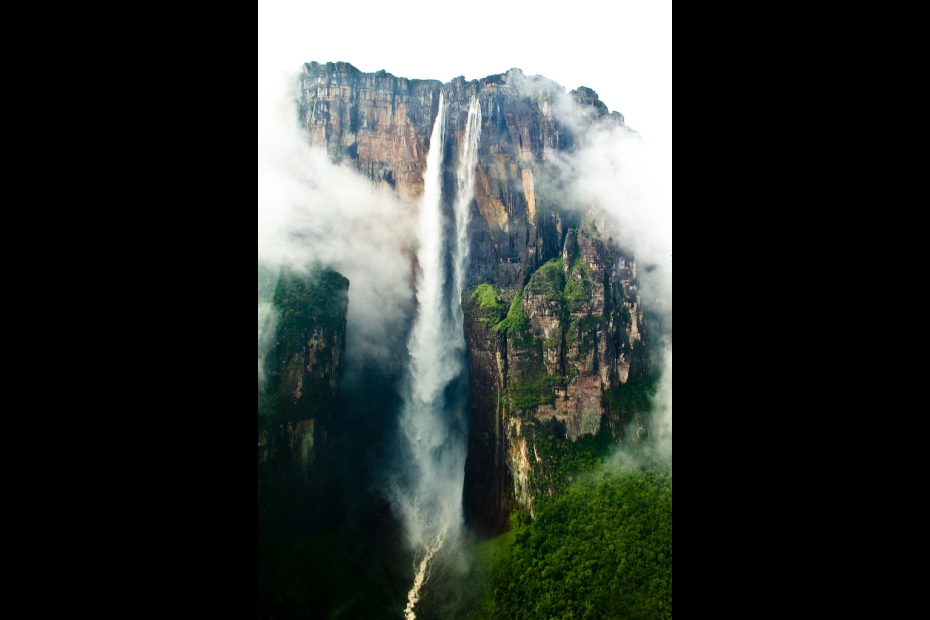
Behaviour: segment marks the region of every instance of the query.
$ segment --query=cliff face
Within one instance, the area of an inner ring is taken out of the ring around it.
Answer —
[[[366,75],[347,63],[304,64],[299,91],[299,115],[311,142],[324,146],[334,162],[350,163],[375,183],[387,185],[409,200],[420,198],[431,132],[442,88],[448,112],[444,176],[446,189],[454,186],[454,169],[471,98],[479,98],[482,120],[470,229],[470,264],[463,303],[471,382],[470,427],[464,503],[467,522],[484,534],[505,531],[509,513],[516,506],[532,511],[534,497],[547,489],[538,476],[545,459],[536,443],[545,436],[571,441],[602,430],[617,435],[630,414],[611,406],[608,394],[629,381],[643,348],[644,320],[635,259],[617,247],[605,215],[592,205],[581,209],[570,205],[554,173],[558,152],[569,152],[583,144],[585,127],[595,124],[623,125],[622,115],[609,113],[594,91],[583,87],[566,94],[561,86],[538,76],[528,77],[515,69],[479,80],[410,80],[382,72]]]
[[[259,392],[258,405],[258,480],[260,501],[266,491],[294,485],[305,485],[312,481],[315,446],[325,435],[326,423],[335,406],[336,389],[345,349],[348,279],[332,271],[322,271],[308,276],[287,272],[281,275],[274,290],[272,304],[277,318],[273,344],[264,359],[265,381]]]
[[[482,127],[475,183],[475,211],[472,217],[470,282],[493,281],[506,286],[521,286],[537,264],[561,251],[563,231],[558,190],[547,185],[549,153],[574,148],[582,138],[555,113],[566,93],[560,85],[537,76],[525,77],[519,69],[469,82],[460,77],[444,85],[439,80],[410,80],[382,72],[364,74],[348,63],[311,63],[304,64],[299,87],[299,116],[311,142],[324,146],[334,162],[349,161],[375,183],[387,185],[409,200],[421,197],[430,135],[437,111],[440,88],[445,91],[449,130],[445,161],[448,174],[454,174],[454,155],[463,137],[470,99],[477,96],[481,105]],[[576,104],[568,114],[572,125],[597,121],[623,124],[622,114],[608,113],[592,90],[583,87],[570,94]]]

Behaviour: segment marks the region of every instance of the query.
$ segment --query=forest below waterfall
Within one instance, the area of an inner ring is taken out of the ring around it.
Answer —
[[[657,212],[639,168],[643,139],[588,86],[571,89],[516,68],[477,79],[407,79],[383,71],[365,72],[346,62],[305,62],[288,87],[292,98],[269,122],[267,148],[260,148],[257,449],[258,618],[330,620],[670,620],[672,616],[671,315],[670,213]]]
[[[516,509],[510,516],[510,532],[491,538],[468,536],[459,550],[469,568],[461,572],[438,563],[430,577],[417,617],[421,619],[548,619],[671,618],[672,568],[672,474],[668,462],[650,457],[655,447],[648,436],[637,442],[618,444],[605,423],[600,432],[569,441],[558,428],[534,442],[540,461],[529,483],[535,494],[535,516]],[[343,480],[323,485],[303,510],[269,503],[260,515],[258,590],[259,618],[401,618],[413,560],[388,505],[375,496],[363,494],[354,499],[342,496],[340,488],[366,488],[366,449],[353,439],[363,420],[370,420],[389,397],[375,382],[367,391],[339,390],[332,404],[343,413],[344,424],[332,426],[332,439],[342,445],[332,456],[320,455]],[[292,332],[302,313],[330,307],[329,297],[338,297],[338,281],[322,277],[308,284],[298,278],[280,278],[275,293],[263,296],[279,310],[278,346],[282,351],[308,334]],[[657,376],[650,374],[617,386],[604,396],[613,408],[647,414],[657,387]],[[259,406],[275,409],[268,390],[259,393]],[[282,410],[259,418],[285,420]],[[287,529],[287,535],[269,535]]]
[[[530,618],[536,619],[567,618],[590,620],[612,618],[672,618],[672,478],[670,468],[655,468],[636,471],[605,471],[583,479],[555,498],[543,502],[534,520],[521,513],[512,516],[512,530],[506,536],[498,557],[493,560],[480,610],[474,617],[493,619]]]

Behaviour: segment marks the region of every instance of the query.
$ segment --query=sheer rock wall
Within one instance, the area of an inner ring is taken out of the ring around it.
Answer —
[[[633,349],[643,346],[644,319],[635,258],[618,248],[604,214],[594,205],[574,205],[559,182],[559,153],[569,153],[584,143],[585,128],[597,123],[623,126],[623,115],[609,112],[593,90],[583,87],[566,94],[564,88],[540,76],[526,76],[518,69],[468,82],[461,76],[450,81],[401,79],[385,72],[363,73],[348,63],[304,64],[298,91],[299,118],[310,142],[324,147],[334,162],[352,166],[376,184],[390,188],[412,203],[422,195],[424,169],[441,89],[444,93],[448,113],[444,163],[444,205],[450,212],[457,159],[471,98],[479,98],[482,120],[470,229],[470,263],[463,300],[470,379],[469,439],[464,496],[465,520],[480,533],[495,534],[507,529],[507,518],[514,506],[533,511],[534,487],[529,482],[539,457],[534,442],[542,433],[563,432],[569,440],[600,430],[611,414],[605,404],[604,391],[629,379]],[[492,285],[504,311],[483,308],[471,295],[481,283]],[[500,329],[500,322],[518,296],[527,321],[516,329]],[[556,258],[560,278],[545,264]]]

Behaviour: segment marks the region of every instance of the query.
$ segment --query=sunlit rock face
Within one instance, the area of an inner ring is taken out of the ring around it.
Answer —
[[[363,73],[348,63],[304,64],[298,87],[299,119],[311,143],[323,146],[334,162],[352,166],[376,184],[389,187],[411,202],[422,196],[424,171],[441,89],[447,112],[443,198],[451,206],[456,164],[471,99],[478,97],[482,120],[469,231],[470,259],[462,301],[470,380],[469,438],[463,502],[466,522],[480,533],[493,534],[506,530],[508,514],[517,506],[533,512],[533,498],[547,487],[533,476],[541,461],[536,439],[555,433],[570,440],[605,429],[616,434],[625,422],[623,411],[610,411],[603,392],[628,381],[643,353],[645,321],[635,259],[616,244],[617,233],[597,206],[574,204],[560,181],[560,155],[582,147],[586,128],[595,124],[623,126],[623,116],[609,112],[593,90],[583,87],[571,92],[545,78],[524,75],[519,69],[473,81],[456,78],[448,82],[399,78],[385,72]],[[494,309],[471,297],[481,283],[493,286]],[[518,297],[523,320],[502,322]]]
[[[444,85],[440,81],[399,78],[384,72],[362,73],[349,63],[305,63],[300,79],[299,116],[311,142],[323,146],[335,162],[350,162],[373,181],[393,188],[401,195],[412,200],[421,197],[430,135],[438,106],[439,90],[444,89],[450,130],[446,150],[456,153],[463,136],[470,100],[477,95],[481,108],[482,127],[475,181],[475,216],[472,220],[470,282],[493,281],[509,286],[521,286],[541,258],[554,256],[562,247],[558,194],[546,180],[552,176],[547,154],[575,147],[581,138],[557,114],[561,99],[580,101],[570,113],[572,122],[584,122],[603,115],[622,125],[620,114],[605,115],[606,109],[592,90],[581,88],[585,96],[566,95],[564,88],[542,77],[525,77],[519,69],[473,81],[457,78]],[[445,157],[450,176],[453,172],[455,156]]]

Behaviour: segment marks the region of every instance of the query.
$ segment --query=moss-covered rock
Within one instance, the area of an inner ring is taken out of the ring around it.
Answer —
[[[289,485],[295,473],[301,482],[307,482],[315,455],[315,446],[323,435],[326,421],[334,412],[336,401],[336,389],[344,353],[349,281],[342,275],[328,269],[313,269],[309,274],[286,270],[278,277],[273,296],[273,304],[278,317],[272,350],[265,357],[265,380],[258,393],[259,485],[281,487]]]

